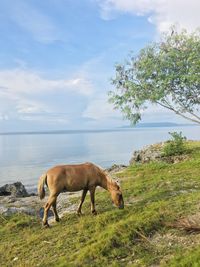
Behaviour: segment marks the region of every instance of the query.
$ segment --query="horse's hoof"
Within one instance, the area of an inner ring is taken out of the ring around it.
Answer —
[[[55,220],[56,222],[60,222],[60,218],[56,218]]]
[[[44,223],[43,224],[43,228],[49,228],[50,227],[48,223],[48,222]]]
[[[77,212],[77,215],[80,216],[82,215],[82,212]]]
[[[93,215],[97,215],[97,211],[95,210],[93,210],[92,213]]]

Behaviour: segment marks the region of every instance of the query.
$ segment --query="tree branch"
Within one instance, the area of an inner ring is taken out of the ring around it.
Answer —
[[[184,118],[186,119],[194,122],[200,124],[200,120],[197,120],[192,118],[185,115],[184,115],[178,111],[174,109],[174,108],[169,105],[169,106],[157,101],[156,102],[156,103],[163,107],[168,109],[174,112],[178,115],[179,115]]]
[[[177,99],[177,102],[182,108],[186,110],[186,112],[190,114],[194,117],[200,121],[200,117],[195,114],[192,112],[188,111],[186,107],[179,101]]]
[[[187,112],[189,113],[195,117],[196,118],[200,120],[200,117],[195,114],[192,112]]]

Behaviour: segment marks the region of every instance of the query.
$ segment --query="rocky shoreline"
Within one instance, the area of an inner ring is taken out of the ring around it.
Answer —
[[[38,217],[39,220],[42,220],[43,216],[43,207],[45,204],[48,198],[48,192],[47,194],[43,200],[39,199],[38,195],[31,195],[24,197],[4,196],[0,196],[0,216],[4,218],[6,221],[6,217],[11,215],[14,214],[24,214]],[[58,196],[57,209],[57,210],[61,219],[65,214],[70,213],[75,213],[78,205],[78,200],[74,205],[73,200],[74,198],[79,196],[80,198],[81,192],[77,192],[75,193],[62,193]],[[54,219],[53,212],[49,209],[48,215],[49,219],[48,220],[50,224],[54,223]]]
[[[24,186],[21,182],[17,182],[12,184],[8,184],[0,188],[0,215],[5,217],[13,214],[20,213],[35,216],[42,218],[43,216],[43,207],[48,198],[48,192],[43,200],[40,200],[37,194],[31,193],[33,194],[28,194]],[[57,210],[58,210],[60,216],[62,217],[65,213],[74,212],[76,211],[76,206],[70,201],[75,197],[80,196],[81,192],[76,192],[74,193],[61,193],[58,198]],[[53,212],[49,211],[50,223],[53,218]],[[11,189],[11,191],[3,191],[4,188]],[[4,196],[2,192],[6,193]]]

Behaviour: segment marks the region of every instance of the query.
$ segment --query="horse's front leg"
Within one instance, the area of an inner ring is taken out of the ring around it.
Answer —
[[[95,186],[89,189],[90,193],[91,203],[91,210],[92,214],[96,215],[97,213],[96,209],[95,208],[95,191],[96,187]]]
[[[83,214],[81,212],[82,205],[84,201],[88,190],[86,189],[84,189],[82,193],[81,200],[80,204],[79,205],[77,210],[77,214],[79,215]]]

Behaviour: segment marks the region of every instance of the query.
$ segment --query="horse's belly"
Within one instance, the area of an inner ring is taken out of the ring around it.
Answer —
[[[76,187],[70,186],[66,186],[63,191],[66,192],[73,192],[80,191],[84,189],[83,187]]]
[[[80,182],[72,180],[69,180],[65,185],[64,189],[65,191],[74,192],[82,190],[86,188],[87,188],[87,182],[82,181]]]

